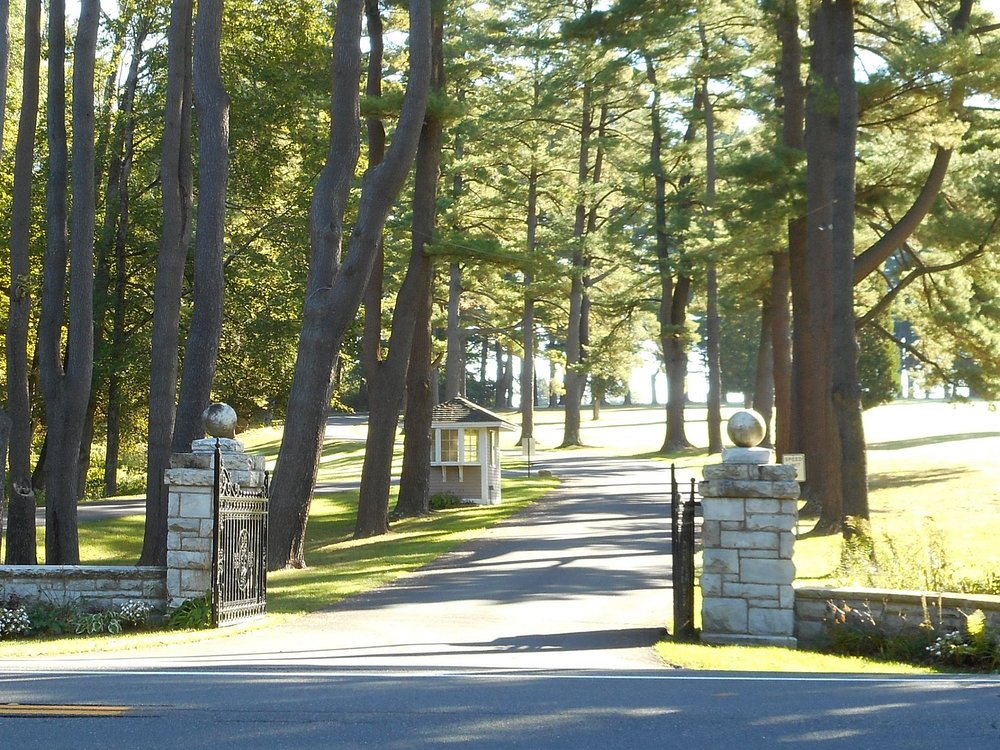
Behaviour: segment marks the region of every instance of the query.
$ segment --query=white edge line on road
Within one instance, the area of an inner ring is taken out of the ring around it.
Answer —
[[[1000,675],[916,675],[910,676],[864,675],[771,675],[753,674],[711,675],[580,673],[538,670],[398,670],[389,671],[369,670],[330,670],[321,668],[286,668],[274,665],[258,670],[181,669],[110,669],[74,670],[70,669],[10,670],[0,671],[0,681],[21,681],[36,678],[98,676],[114,677],[131,676],[184,677],[241,677],[258,679],[321,678],[408,679],[452,679],[456,678],[531,679],[615,681],[712,682],[843,683],[895,683],[918,684],[924,683],[971,684],[1000,684]]]

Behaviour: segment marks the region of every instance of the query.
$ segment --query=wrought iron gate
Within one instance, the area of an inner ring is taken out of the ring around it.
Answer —
[[[233,481],[225,466],[218,441],[215,450],[214,501],[213,585],[212,623],[214,627],[224,627],[264,615],[266,606],[266,564],[269,478],[266,472],[263,487],[246,491]]]
[[[695,550],[695,512],[702,507],[697,500],[695,479],[691,479],[690,488],[686,493],[682,493],[677,480],[675,466],[671,464],[671,540],[674,638],[679,639],[693,639],[697,633],[694,626]]]

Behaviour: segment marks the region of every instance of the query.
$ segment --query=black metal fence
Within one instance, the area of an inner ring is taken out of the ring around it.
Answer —
[[[683,493],[677,481],[676,467],[671,464],[671,511],[672,515],[671,530],[672,572],[674,638],[679,639],[692,639],[697,635],[694,623],[695,607],[694,599],[695,581],[695,567],[696,511],[701,509],[701,505],[698,501],[696,480],[691,479],[689,488]]]
[[[213,550],[213,597],[212,624],[216,628],[235,624],[264,615],[266,607],[266,563],[269,481],[266,472],[263,488],[244,490],[231,480],[218,443],[215,452],[214,515],[215,528]]]

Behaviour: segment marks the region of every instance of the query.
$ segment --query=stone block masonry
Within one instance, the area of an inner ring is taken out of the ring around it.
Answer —
[[[111,609],[136,600],[147,602],[154,608],[162,609],[166,603],[165,567],[118,566],[36,565],[32,566],[0,566],[0,598],[15,597],[22,599],[34,599],[58,605],[80,601],[95,609]]]
[[[171,468],[166,470],[164,480],[168,487],[168,524],[166,592],[168,608],[174,609],[185,601],[203,596],[213,587],[212,568],[214,521],[213,489],[214,485],[214,441],[194,441],[194,453],[176,454],[171,457]],[[264,457],[246,455],[237,441],[231,440],[223,444],[223,461],[233,481],[248,489],[259,489],[264,484]]]
[[[965,630],[967,616],[976,611],[983,611],[988,627],[1000,630],[1000,596],[880,589],[852,587],[826,588],[801,586],[796,588],[795,606],[798,638],[801,643],[813,647],[825,647],[831,643],[830,631],[834,605],[842,609],[847,606],[870,614],[878,630],[888,636],[908,633],[923,632],[930,628],[939,634]]]
[[[793,467],[771,463],[771,452],[756,448],[741,447],[724,453],[722,464],[705,466],[701,485],[703,516],[702,641],[714,644],[763,645],[796,647],[793,579],[796,571],[792,561],[799,489]]]
[[[209,592],[213,583],[211,576],[214,526],[213,488],[214,482],[214,455],[203,452],[175,454],[164,478],[168,488],[167,566],[163,567],[67,565],[39,566],[0,566],[0,600],[12,596],[24,599],[38,599],[55,604],[77,602],[92,609],[109,609],[134,600],[144,601],[157,610],[174,609],[186,600],[200,597]],[[246,455],[237,440],[223,441],[223,459],[233,481],[248,489],[258,489],[264,482],[264,457]],[[214,441],[195,441],[197,450],[203,442],[214,451]]]

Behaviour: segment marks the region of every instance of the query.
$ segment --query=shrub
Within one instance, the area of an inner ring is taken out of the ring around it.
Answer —
[[[122,624],[137,628],[144,627],[147,623],[153,608],[148,603],[140,600],[129,600],[120,606],[118,612],[118,618]]]
[[[76,633],[76,622],[83,613],[79,605],[74,603],[58,604],[42,601],[32,601],[25,605],[31,624],[30,630],[26,635],[63,635]]]
[[[0,608],[0,640],[8,637],[26,634],[31,628],[31,622],[26,611],[22,605],[14,608],[10,608],[4,607]]]
[[[853,607],[845,602],[838,606],[832,602],[826,602],[830,612],[830,625],[829,632],[831,639],[830,650],[835,653],[902,662],[921,663],[926,661],[927,648],[934,638],[933,626],[927,620],[911,632],[892,634],[886,633],[879,623],[881,618],[874,615],[868,602],[861,607]]]
[[[474,504],[464,500],[451,493],[441,493],[432,496],[429,501],[429,506],[431,510],[441,510],[472,505]]]
[[[940,636],[931,644],[927,646],[927,653],[933,661],[944,665],[961,667],[984,671],[994,671],[1000,668],[1000,632],[988,627],[984,613],[980,609],[966,616],[965,631],[951,631]]]
[[[206,594],[205,596],[184,601],[168,618],[167,627],[173,629],[201,629],[210,627],[212,622],[212,600],[210,595]]]
[[[965,629],[941,633],[930,620],[930,610],[925,607],[925,618],[918,628],[908,632],[887,634],[879,624],[880,620],[867,602],[861,607],[852,607],[846,603],[838,606],[832,602],[827,602],[831,614],[829,632],[831,639],[830,650],[836,653],[888,660],[980,671],[995,671],[1000,668],[1000,631],[988,627],[985,614],[979,609],[966,617]]]
[[[94,635],[106,633],[113,634],[118,634],[122,632],[122,625],[117,612],[113,610],[105,610],[97,612],[79,614],[75,621],[75,632],[79,635]]]
[[[22,635],[27,636],[94,635],[105,633],[118,634],[127,629],[138,629],[147,625],[152,609],[148,603],[138,600],[130,600],[116,608],[106,609],[85,609],[77,602],[61,604],[38,600],[27,600],[23,602],[12,596],[5,602],[0,602],[0,638]]]

